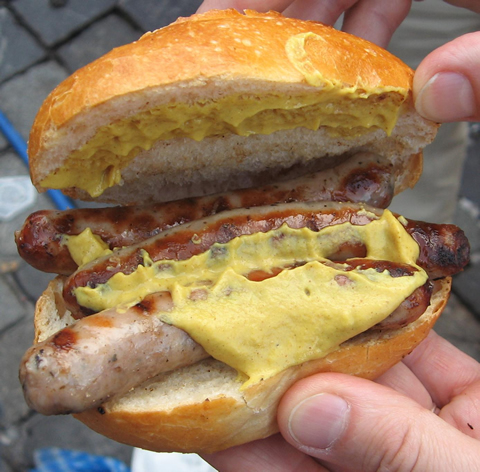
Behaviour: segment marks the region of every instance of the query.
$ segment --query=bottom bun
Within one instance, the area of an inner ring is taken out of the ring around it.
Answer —
[[[277,432],[276,412],[280,399],[292,384],[305,377],[320,372],[339,372],[370,379],[376,378],[405,357],[425,338],[446,305],[451,287],[451,278],[436,281],[431,304],[425,313],[416,321],[401,329],[380,331],[370,330],[344,343],[336,350],[323,358],[292,367],[271,378],[256,384],[243,391],[235,370],[222,363],[211,358],[181,369],[158,376],[121,397],[112,399],[98,408],[73,415],[96,432],[122,443],[158,452],[185,452],[210,453],[254,440],[267,437]],[[42,340],[73,320],[62,310],[57,295],[61,280],[53,281],[39,301],[36,310],[36,341]],[[62,323],[57,319],[63,315]]]

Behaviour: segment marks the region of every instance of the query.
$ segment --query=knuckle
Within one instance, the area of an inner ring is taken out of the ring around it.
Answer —
[[[392,425],[388,425],[388,432],[383,428],[378,431],[379,441],[375,445],[378,454],[369,456],[378,458],[376,464],[366,464],[364,470],[376,470],[380,472],[403,472],[420,471],[420,459],[422,455],[422,442],[418,434],[418,422],[409,419],[404,421],[400,424]]]

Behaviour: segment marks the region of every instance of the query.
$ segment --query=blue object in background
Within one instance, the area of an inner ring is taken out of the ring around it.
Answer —
[[[130,472],[130,469],[120,460],[113,458],[90,454],[85,452],[58,448],[47,448],[34,451],[34,458],[35,468],[30,470],[30,472]]]
[[[0,110],[0,130],[27,166],[28,168],[29,164],[27,150],[27,145],[23,138],[8,119],[4,113]],[[59,191],[49,189],[47,193],[55,205],[57,209],[62,210],[70,209],[75,207],[74,202]]]

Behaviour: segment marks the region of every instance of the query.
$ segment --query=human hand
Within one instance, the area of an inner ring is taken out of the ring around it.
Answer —
[[[221,472],[242,470],[257,471],[361,471],[365,472],[381,470],[398,471],[480,471],[480,364],[432,332],[422,344],[401,363],[396,365],[375,382],[340,374],[318,374],[300,381],[289,390],[281,401],[278,412],[278,421],[281,434],[203,457]]]

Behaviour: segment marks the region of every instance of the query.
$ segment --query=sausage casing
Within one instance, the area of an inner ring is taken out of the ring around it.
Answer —
[[[74,293],[77,287],[88,286],[93,287],[106,282],[115,274],[119,272],[130,274],[143,263],[145,250],[154,262],[161,260],[184,260],[206,251],[215,243],[226,243],[235,237],[274,230],[285,224],[294,229],[306,227],[314,231],[319,231],[325,227],[349,222],[354,225],[365,225],[381,215],[383,211],[361,205],[329,202],[317,202],[315,203],[293,203],[263,207],[259,207],[252,211],[245,209],[234,210],[172,228],[140,244],[114,251],[111,255],[95,260],[79,269],[66,280],[64,291],[64,298],[69,309],[76,318],[91,313],[78,305]],[[407,232],[420,241],[420,254],[417,263],[435,278],[451,275],[462,269],[468,261],[469,251],[468,241],[462,231],[453,225],[434,225],[408,220],[405,227]],[[347,253],[356,248],[344,248]],[[354,252],[353,257],[362,255]]]
[[[189,337],[184,331],[164,323],[154,313],[165,311],[171,307],[171,296],[164,292],[151,295],[137,305],[125,310],[115,308],[84,318],[61,330],[50,338],[33,346],[25,354],[20,365],[20,377],[26,400],[30,407],[43,414],[65,414],[79,412],[96,407],[112,396],[124,393],[155,375],[194,363],[209,356],[204,349]]]
[[[99,407],[106,400],[126,392],[159,374],[193,364],[209,356],[207,352],[186,333],[180,329],[162,322],[158,317],[159,312],[171,310],[174,306],[169,292],[161,292],[147,296],[142,302],[127,309],[113,308],[81,319],[61,330],[48,339],[31,347],[23,357],[20,369],[20,377],[26,400],[30,407],[45,415],[76,413]],[[386,319],[372,328],[377,330],[397,328],[413,321],[421,315],[428,306],[432,287],[428,284],[417,289]],[[340,263],[331,263],[344,272],[336,280],[339,285],[347,285],[352,282],[347,275],[349,271],[355,269],[374,269],[380,272],[388,270],[392,277],[409,277],[418,269],[408,265],[365,259],[356,259]],[[260,281],[277,275],[283,270],[289,270],[295,267],[274,268],[268,273],[245,274],[251,280]]]
[[[31,214],[16,235],[16,240],[19,253],[30,265],[42,271],[68,275],[75,271],[77,267],[63,241],[65,235],[78,235],[88,227],[105,241],[111,249],[137,244],[171,227],[229,210],[290,202],[321,201],[362,202],[380,208],[386,208],[390,203],[394,194],[394,176],[391,164],[381,160],[379,156],[371,153],[359,153],[337,167],[276,184],[255,188],[238,190],[220,194],[140,207],[118,207],[75,209],[66,211],[43,210]]]

